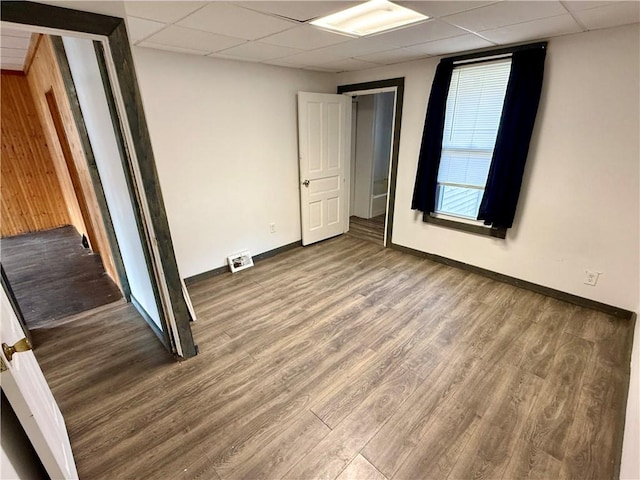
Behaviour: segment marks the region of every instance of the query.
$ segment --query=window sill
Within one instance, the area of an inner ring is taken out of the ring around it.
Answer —
[[[451,220],[434,216],[428,213],[424,213],[423,218],[424,222],[444,227],[490,237],[505,239],[506,237],[506,228],[496,228],[477,225],[460,221]]]

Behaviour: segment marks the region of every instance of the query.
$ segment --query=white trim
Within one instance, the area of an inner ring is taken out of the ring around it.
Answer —
[[[81,32],[58,29],[41,26],[15,23],[4,21],[0,21],[0,29],[4,29],[4,28],[40,34],[81,38],[106,42],[107,38],[106,36]]]
[[[386,206],[383,239],[383,246],[386,247],[388,242],[392,239],[387,239],[387,229],[389,218],[389,210],[391,178],[393,162],[393,147],[395,140],[395,127],[397,103],[397,96],[398,86],[393,86],[389,87],[384,87],[365,90],[359,90],[355,91],[343,92],[342,95],[353,97],[367,95],[374,95],[379,93],[394,92],[394,100],[392,122],[392,138],[391,147],[389,153],[389,167],[386,197],[387,195]],[[349,166],[348,171],[351,172],[351,161],[354,159],[349,156]],[[347,216],[347,226],[345,232],[348,231],[349,225],[349,216]],[[350,200],[351,190],[349,192],[348,202]]]
[[[105,61],[115,100],[128,152],[131,160],[134,188],[133,194],[137,196],[141,209],[142,216],[144,221],[143,227],[145,231],[145,242],[148,246],[152,255],[152,267],[159,290],[163,313],[169,326],[169,335],[171,346],[178,356],[184,357],[179,332],[170,299],[169,292],[157,243],[157,238],[150,218],[150,214],[143,185],[142,178],[134,145],[131,129],[129,125],[121,90],[116,73],[115,66],[108,41],[103,41]]]
[[[397,93],[397,86],[393,86],[391,87],[386,87],[378,88],[367,90],[361,90],[355,91],[343,92],[342,95],[351,96],[351,97],[365,95],[373,95],[379,93],[391,92],[392,91]]]
[[[455,61],[453,63],[455,66],[468,64],[481,62],[485,62],[491,60],[498,60],[503,59],[510,58],[514,55],[511,53],[505,53],[507,54],[490,55],[483,57],[479,57],[471,59]]]
[[[486,226],[482,220],[479,220],[468,217],[459,216],[451,214],[440,213],[436,212],[432,212],[430,215],[436,218],[440,218],[446,220],[473,225]]]

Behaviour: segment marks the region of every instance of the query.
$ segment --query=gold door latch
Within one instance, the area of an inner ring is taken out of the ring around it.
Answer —
[[[17,342],[12,346],[7,345],[6,343],[2,343],[2,348],[5,355],[8,361],[12,361],[13,354],[27,351],[32,350],[32,346],[27,338],[23,338]]]

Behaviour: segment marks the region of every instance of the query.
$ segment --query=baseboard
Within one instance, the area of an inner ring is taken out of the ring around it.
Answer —
[[[166,340],[165,336],[163,332],[157,325],[146,311],[132,294],[130,297],[131,302],[133,305],[163,344],[163,345],[167,346]]]
[[[225,265],[190,277],[184,279],[185,284],[189,286],[194,283],[220,275],[225,273],[230,272],[229,266]],[[300,240],[256,255],[253,258],[254,263],[264,260],[298,247],[302,246],[302,242]]]
[[[602,303],[582,297],[506,275],[455,260],[392,243],[389,244],[390,248],[419,257],[424,258],[440,263],[465,270],[474,273],[514,286],[525,289],[583,307],[592,309],[624,319],[631,319],[634,313],[628,310]]]

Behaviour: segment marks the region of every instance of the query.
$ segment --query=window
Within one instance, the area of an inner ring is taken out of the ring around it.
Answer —
[[[432,82],[420,151],[411,208],[423,212],[423,220],[429,223],[479,234],[505,238],[506,230],[513,225],[530,143],[542,90],[546,42],[442,59],[438,65]],[[482,220],[484,225],[476,224],[475,220]]]
[[[507,59],[477,64],[456,66],[453,70],[446,105],[441,156],[437,179],[435,212],[471,219],[477,219],[486,184],[503,107],[504,100],[511,67],[511,58]]]

